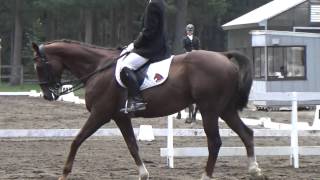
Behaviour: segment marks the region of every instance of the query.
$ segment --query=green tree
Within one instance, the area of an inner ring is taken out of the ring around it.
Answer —
[[[25,70],[33,73],[32,60],[32,52],[29,44],[33,41],[41,42],[50,41],[63,38],[77,40],[98,45],[114,47],[128,44],[136,38],[141,28],[141,22],[147,0],[93,0],[89,1],[85,0],[1,0],[0,13],[0,37],[2,40],[2,64],[10,65],[14,66],[10,80],[11,84],[17,84],[19,81],[17,66],[23,65]],[[184,28],[187,23],[191,23],[195,25],[195,34],[200,38],[203,49],[213,50],[217,51],[224,50],[225,36],[225,32],[221,29],[221,25],[249,11],[270,1],[269,0],[178,0],[166,0],[167,4],[167,29],[169,41],[175,54],[180,53],[182,48],[181,40],[184,33]]]
[[[187,14],[188,2],[187,0],[175,0],[176,13],[175,24],[175,31],[173,45],[173,53],[176,54],[183,53],[182,43],[182,39],[185,31],[184,28],[186,25]]]

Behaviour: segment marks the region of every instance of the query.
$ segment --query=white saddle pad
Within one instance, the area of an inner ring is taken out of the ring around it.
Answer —
[[[147,70],[146,76],[141,86],[140,85],[140,90],[142,90],[156,86],[162,84],[167,79],[170,67],[170,65],[174,56],[171,56],[171,57],[165,60],[160,61],[155,63],[150,64],[150,65]],[[121,57],[117,62],[115,74],[117,82],[119,83],[119,85],[126,88],[126,87],[122,82],[120,78],[120,73],[123,67],[122,63],[125,57]]]

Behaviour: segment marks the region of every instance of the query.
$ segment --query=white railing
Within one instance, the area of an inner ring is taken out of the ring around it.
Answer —
[[[314,122],[312,127],[304,130],[299,129],[297,125],[298,123],[298,113],[297,108],[298,101],[320,100],[320,93],[313,92],[303,93],[291,92],[293,93],[274,92],[270,93],[256,93],[250,96],[250,100],[265,101],[263,100],[284,101],[292,101],[291,125],[289,130],[281,130],[259,129],[254,129],[254,133],[255,137],[261,136],[290,136],[291,139],[290,146],[264,147],[255,147],[255,152],[257,156],[273,155],[271,156],[280,155],[290,155],[291,164],[297,169],[299,166],[299,155],[320,155],[320,146],[299,146],[298,140],[298,136],[320,136],[319,112],[316,112],[317,116],[315,116]],[[169,132],[174,132],[173,127],[172,115],[168,117],[168,129],[167,148],[161,148],[160,153],[161,157],[167,157],[168,166],[172,168],[174,167],[173,160],[175,156],[207,156],[208,152],[207,147],[173,148],[173,137],[175,134]],[[218,156],[242,156],[246,155],[245,147],[222,147]],[[181,130],[181,132],[188,136],[205,136],[204,130]],[[235,133],[230,130],[224,129],[220,129],[221,137],[226,136],[236,136]],[[316,111],[320,111],[320,106],[317,106]]]

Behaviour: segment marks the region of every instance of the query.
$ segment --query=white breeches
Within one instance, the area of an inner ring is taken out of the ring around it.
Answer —
[[[131,44],[129,44],[127,48],[122,51],[121,56],[123,53],[130,52],[131,52],[131,53],[123,58],[121,70],[124,67],[128,67],[129,69],[136,70],[146,63],[149,60],[131,51],[134,49],[134,46],[132,42]]]
[[[132,52],[124,58],[123,62],[122,67],[128,67],[129,69],[136,70],[146,63],[149,60],[135,53]]]

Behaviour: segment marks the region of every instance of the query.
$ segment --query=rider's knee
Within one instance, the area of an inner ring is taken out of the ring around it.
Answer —
[[[127,67],[126,67],[122,68],[122,69],[120,73],[120,78],[123,83],[126,83],[128,80],[128,71],[131,70]]]
[[[129,80],[127,80],[131,77],[129,77],[133,70],[131,68],[127,67],[123,67],[120,73],[120,78],[122,82],[126,84]]]

